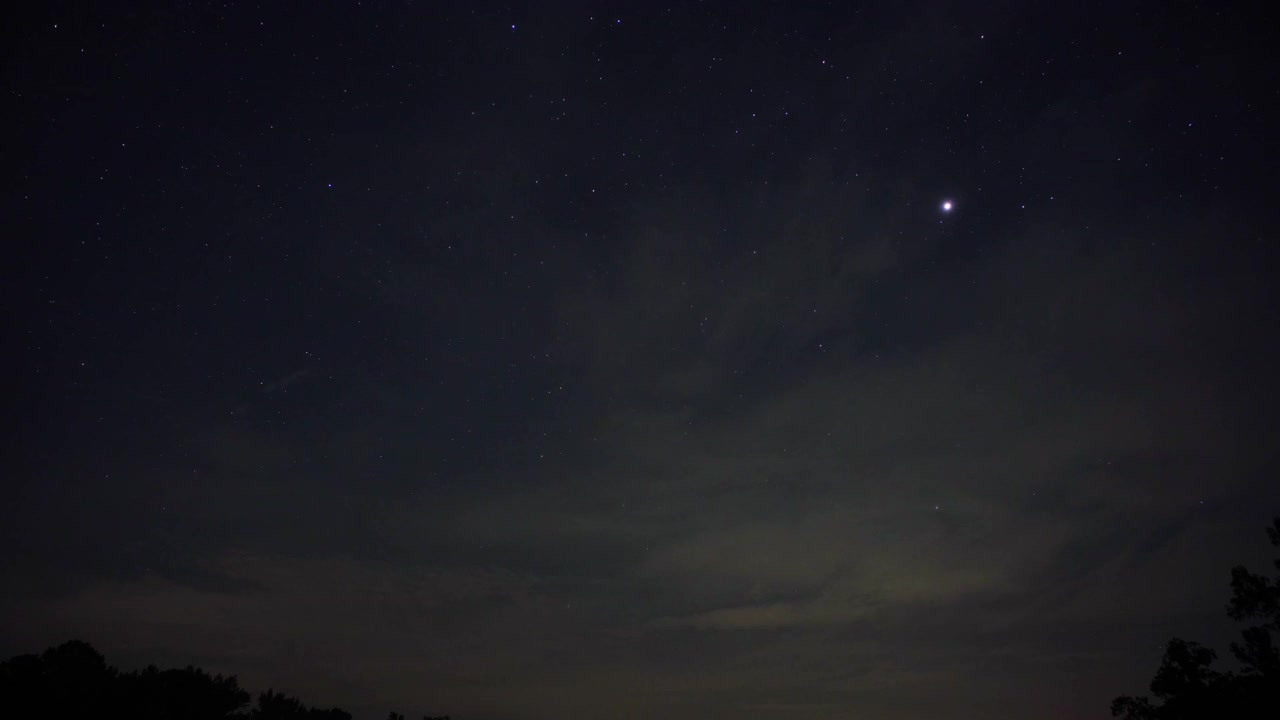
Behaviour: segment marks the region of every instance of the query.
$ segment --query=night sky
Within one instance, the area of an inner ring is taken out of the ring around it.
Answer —
[[[35,3],[8,17],[3,37],[6,426],[0,528],[0,655],[7,657],[81,637],[123,668],[195,664],[368,717],[449,713],[462,720],[1069,719],[1106,716],[1112,696],[1143,693],[1171,635],[1223,650],[1236,631],[1225,615],[1231,565],[1267,566],[1266,522],[1280,510],[1277,321],[1277,31],[1256,6],[1206,1],[796,3]]]

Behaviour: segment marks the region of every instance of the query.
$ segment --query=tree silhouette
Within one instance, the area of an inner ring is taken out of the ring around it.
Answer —
[[[269,690],[259,695],[257,705],[250,716],[252,720],[351,720],[352,715],[338,708],[324,710],[305,706],[300,700]]]
[[[122,673],[107,665],[102,655],[82,641],[70,641],[40,654],[18,656],[0,664],[0,705],[22,717],[77,718],[106,715],[151,720],[187,719],[194,720],[218,720],[235,716],[249,701],[249,694],[240,689],[234,677],[212,676],[194,667],[162,671],[152,666],[138,672]]]
[[[1243,642],[1232,643],[1231,650],[1241,666],[1239,672],[1220,672],[1211,668],[1217,653],[1196,643],[1174,638],[1168,643],[1162,663],[1150,686],[1151,693],[1161,701],[1158,706],[1145,697],[1118,696],[1111,704],[1111,714],[1129,720],[1198,720],[1202,718],[1255,718],[1273,720],[1280,717],[1280,657],[1272,633],[1280,631],[1280,575],[1273,579],[1253,573],[1241,565],[1232,569],[1232,595],[1227,614],[1236,621],[1260,620],[1260,624],[1246,628],[1241,633]],[[1267,531],[1271,544],[1280,549],[1280,517],[1276,517]],[[1280,571],[1280,557],[1274,564]]]
[[[197,668],[189,666],[185,669],[160,670],[152,665],[139,672],[119,674],[114,693],[115,706],[128,716],[139,718],[190,718],[194,720],[219,720],[234,716],[249,702],[249,694],[240,688],[235,677],[211,676]]]
[[[160,670],[152,665],[140,671],[123,673],[107,665],[102,655],[84,641],[71,641],[37,654],[21,655],[0,663],[0,707],[5,717],[80,720],[92,717],[126,717],[136,720],[351,720],[352,716],[344,710],[308,707],[301,700],[270,689],[258,696],[256,705],[249,707],[250,694],[239,687],[236,676],[211,675],[198,668]],[[402,714],[391,717],[403,720]]]
[[[60,717],[88,714],[110,702],[116,673],[106,665],[104,658],[85,642],[73,641],[47,650],[40,655],[25,655],[17,657],[0,665],[0,688],[5,706],[24,710],[17,715],[34,717],[51,714]]]

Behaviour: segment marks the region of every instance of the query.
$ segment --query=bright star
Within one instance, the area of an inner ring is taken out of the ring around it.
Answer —
[[[941,208],[943,212],[951,212],[953,208],[953,204],[951,200],[946,200],[941,204]]]

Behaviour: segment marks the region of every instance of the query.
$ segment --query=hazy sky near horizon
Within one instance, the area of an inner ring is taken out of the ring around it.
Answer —
[[[1102,717],[1113,695],[1143,692],[1171,635],[1226,646],[1229,567],[1268,559],[1264,526],[1280,509],[1276,478],[1276,227],[1272,29],[1234,3],[677,3],[369,4],[278,6],[40,4],[6,29],[4,73],[12,116],[4,213],[14,239],[6,272],[13,430],[0,507],[0,649],[6,657],[81,637],[119,666],[192,663],[365,716],[447,714],[462,720],[939,718]]]

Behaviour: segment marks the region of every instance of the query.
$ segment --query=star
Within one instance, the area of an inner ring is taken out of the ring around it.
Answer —
[[[946,213],[949,213],[953,210],[954,206],[953,202],[950,200],[944,200],[941,204],[941,210]]]

